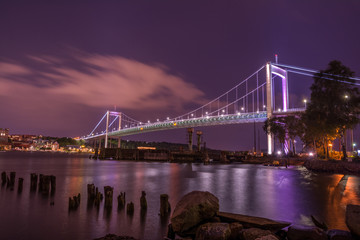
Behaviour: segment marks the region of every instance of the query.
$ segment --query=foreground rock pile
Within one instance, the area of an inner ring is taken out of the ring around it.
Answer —
[[[276,221],[264,218],[243,215],[223,212],[219,212],[219,201],[217,197],[208,192],[193,191],[184,196],[177,204],[171,217],[171,222],[168,227],[167,239],[224,240],[240,239],[243,240],[276,240],[280,239],[297,240],[323,240],[347,240],[360,238],[360,206],[352,205],[348,205],[346,215],[346,222],[351,232],[339,230],[328,230],[324,228],[292,225],[288,222]],[[288,230],[284,230],[287,226]]]

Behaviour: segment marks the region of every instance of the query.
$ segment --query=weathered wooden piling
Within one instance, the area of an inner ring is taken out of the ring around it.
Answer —
[[[52,175],[50,175],[51,189],[51,193],[54,193],[56,189],[56,176]]]
[[[167,194],[161,194],[160,197],[160,216],[162,216],[163,217],[169,215],[171,211],[171,207],[169,202],[168,199],[169,198]]]
[[[127,204],[126,210],[128,215],[133,215],[134,211],[134,204],[135,203],[131,202]]]
[[[10,177],[7,176],[7,187],[10,187],[12,190],[15,184],[15,182],[16,172],[10,172]]]
[[[7,176],[5,171],[1,173],[2,185],[3,183],[3,185],[7,183]]]
[[[42,188],[43,184],[44,176],[43,174],[39,174],[39,188],[38,188],[40,193],[41,191],[42,193]]]
[[[106,208],[112,208],[113,196],[113,188],[109,186],[104,186],[105,203],[104,206]]]
[[[125,206],[126,201],[125,196],[125,192],[120,192],[120,195],[117,197],[118,201],[118,209],[123,209]]]
[[[87,188],[88,200],[92,201],[94,200],[96,196],[95,185],[93,184],[87,184]]]
[[[140,198],[140,202],[141,210],[146,210],[147,208],[146,192],[144,191],[142,191],[142,196]]]
[[[43,195],[44,194],[45,195],[49,193],[50,187],[51,179],[49,175],[44,175],[43,178],[41,190]]]
[[[75,210],[79,207],[81,198],[80,192],[77,196],[73,196],[73,198],[69,197],[69,210]]]
[[[18,192],[22,192],[23,187],[23,183],[24,179],[23,178],[19,178],[18,181]]]
[[[96,192],[96,196],[94,200],[94,205],[98,207],[99,207],[101,200],[102,202],[103,196],[100,192],[99,193],[97,186],[95,192]]]
[[[31,173],[30,176],[30,190],[32,191],[36,191],[38,179],[38,175],[35,173]]]

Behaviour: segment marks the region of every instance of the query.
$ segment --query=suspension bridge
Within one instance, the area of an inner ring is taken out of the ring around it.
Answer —
[[[101,146],[101,140],[105,140],[104,145],[107,149],[109,137],[118,139],[118,147],[120,147],[120,137],[150,132],[182,128],[190,128],[194,127],[261,122],[275,115],[280,115],[282,116],[299,112],[305,111],[305,107],[301,108],[289,108],[288,79],[288,73],[293,73],[311,77],[319,71],[304,68],[275,63],[268,62],[248,77],[232,88],[218,97],[200,107],[180,116],[173,118],[169,117],[163,120],[158,119],[153,122],[148,121],[144,122],[136,120],[121,112],[107,111],[92,131],[81,139],[98,141]],[[268,154],[274,153],[274,137],[268,133],[267,138]],[[275,92],[275,86],[280,86],[281,99],[276,101]]]

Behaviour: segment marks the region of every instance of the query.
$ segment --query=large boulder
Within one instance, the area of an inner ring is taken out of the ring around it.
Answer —
[[[327,235],[324,230],[321,229],[316,227],[310,226],[303,226],[297,225],[293,225],[288,228],[287,239],[290,240],[326,240],[328,239]]]
[[[346,208],[346,224],[349,229],[351,232],[353,234],[359,238],[360,238],[360,205],[356,205],[348,204]]]
[[[201,224],[206,222],[217,214],[219,210],[219,202],[218,198],[209,192],[194,191],[185,195],[177,204],[171,217],[171,222],[173,230],[177,235],[183,236],[187,234],[183,234],[197,226]]]
[[[276,239],[277,240],[277,237],[269,230],[265,230],[257,228],[250,228],[248,229],[243,229],[242,231],[242,235],[240,238],[240,239],[245,240],[257,240],[261,238],[261,239],[266,240],[264,239],[272,240]]]
[[[207,223],[198,227],[196,234],[195,240],[206,240],[210,239],[213,240],[226,240],[230,237],[231,231],[228,223]]]
[[[229,222],[227,223],[237,222],[241,224],[246,228],[259,228],[273,231],[275,232],[281,229],[290,225],[292,223],[280,221],[275,221],[270,219],[258,217],[249,216],[245,215],[231,213],[223,212],[219,212],[218,215],[219,216],[222,222]]]
[[[229,226],[231,231],[231,235],[229,236],[229,240],[236,240],[240,239],[240,238],[242,234],[243,227],[240,223],[236,222],[232,223],[230,223]]]

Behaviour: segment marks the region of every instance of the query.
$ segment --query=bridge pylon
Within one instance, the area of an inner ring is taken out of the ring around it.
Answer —
[[[274,101],[275,96],[274,85],[273,86],[275,76],[277,76],[281,78],[282,82],[281,87],[282,85],[282,101],[283,105],[282,110],[283,112],[287,112],[289,104],[288,87],[288,76],[287,71],[277,66],[272,64],[271,62],[267,62],[266,65],[266,105],[267,117],[268,119],[272,117],[273,115],[274,110],[275,106]],[[273,154],[274,150],[274,137],[270,132],[268,135],[267,133],[268,154]],[[286,146],[287,145],[285,142],[285,151],[287,151]],[[274,77],[272,76],[275,75]]]

